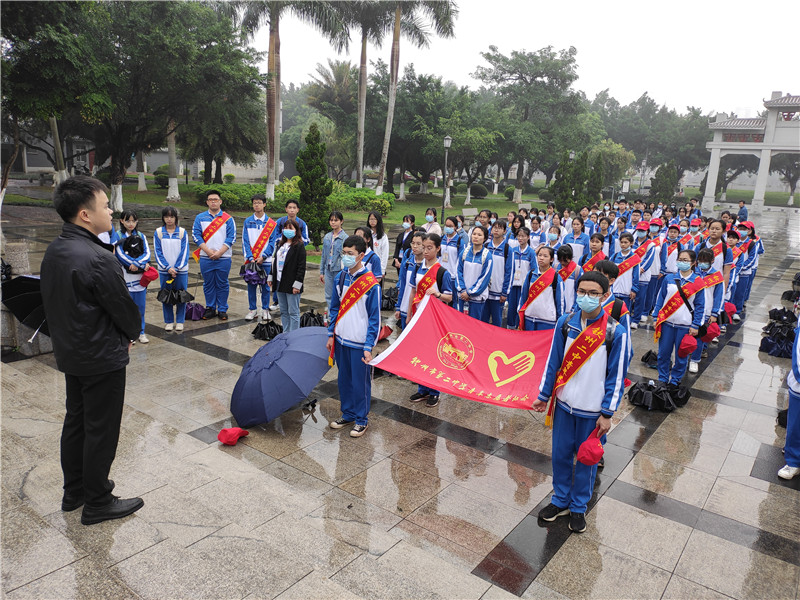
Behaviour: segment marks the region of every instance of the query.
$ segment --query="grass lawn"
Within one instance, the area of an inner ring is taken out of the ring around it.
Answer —
[[[749,190],[737,190],[729,189],[727,192],[726,201],[730,203],[737,203],[741,200],[745,201],[746,205],[752,205],[753,191]],[[786,207],[789,199],[789,194],[784,192],[765,192],[765,206]],[[687,187],[685,190],[685,196],[689,198],[696,196],[700,194],[699,188],[693,187]],[[800,207],[800,194],[796,194],[793,206]]]

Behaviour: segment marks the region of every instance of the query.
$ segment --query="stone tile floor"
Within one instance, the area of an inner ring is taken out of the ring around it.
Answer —
[[[744,322],[730,328],[697,375],[688,376],[692,401],[673,415],[645,413],[625,401],[615,418],[584,535],[569,534],[565,520],[540,525],[534,515],[548,501],[551,488],[550,435],[539,415],[474,403],[446,395],[433,410],[406,402],[414,386],[393,376],[375,379],[370,429],[357,441],[326,427],[339,413],[334,368],[310,395],[319,400],[315,411],[292,410],[269,424],[257,427],[234,448],[216,442],[217,430],[231,425],[229,398],[243,363],[262,345],[248,334],[246,288],[232,276],[230,322],[189,322],[183,334],[165,333],[154,289],[148,296],[147,331],[152,343],[133,346],[119,450],[111,473],[120,495],[142,495],[146,506],[132,517],[89,527],[79,525],[80,512],[60,513],[61,481],[58,451],[65,385],[50,354],[21,360],[6,356],[2,366],[2,592],[9,598],[564,598],[800,598],[800,481],[782,482],[776,478],[785,432],[774,424],[777,410],[786,406],[788,361],[757,352],[763,324],[800,267],[800,222],[793,213],[767,212],[757,221],[766,246]],[[58,226],[3,218],[5,241],[26,239],[34,272]],[[634,332],[636,355],[630,375],[636,382],[656,377],[637,358],[653,346],[651,327]],[[314,270],[310,270],[302,307],[319,306],[323,296]]]

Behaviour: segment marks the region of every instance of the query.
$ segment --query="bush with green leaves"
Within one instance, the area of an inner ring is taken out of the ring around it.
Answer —
[[[225,184],[230,184],[234,182],[235,180],[235,175],[230,173],[223,176],[223,180]]]
[[[374,190],[366,188],[345,188],[344,192],[335,190],[328,198],[329,210],[338,210],[342,212],[349,211],[368,211],[377,210],[381,215],[386,215],[393,209],[395,201],[394,195],[390,193],[384,193],[376,197]]]
[[[200,184],[196,185],[193,189],[200,204],[205,204],[206,195],[209,190],[216,190],[220,192],[223,203],[224,210],[249,210],[252,206],[251,197],[256,194],[263,194],[265,190],[263,185],[259,184],[234,184],[208,184],[210,185]],[[268,214],[278,212],[282,213],[284,209],[284,205],[285,201],[278,200],[276,195],[276,200],[268,201],[265,209]]]
[[[456,193],[461,195],[465,195],[467,191],[467,184],[462,182],[462,183],[457,184],[455,191]]]
[[[554,198],[554,196],[552,192],[551,193],[547,188],[541,190],[538,194],[539,199],[546,202],[552,202]]]
[[[514,196],[515,186],[507,186],[504,191],[503,193],[505,197],[509,200],[512,200]]]
[[[357,183],[356,180],[352,179],[348,181],[348,186],[352,188],[356,188]]]
[[[169,178],[167,174],[161,173],[157,173],[154,177],[155,182],[158,187],[162,189],[168,188],[169,182]]]
[[[488,191],[485,185],[478,183],[474,183],[470,188],[470,193],[471,197],[478,199],[483,199],[488,195]]]
[[[523,194],[531,194],[535,193],[535,189],[533,185],[527,182],[526,181],[523,185]]]
[[[408,192],[412,194],[416,194],[420,192],[421,186],[419,183],[414,183],[409,186],[408,191]]]
[[[169,164],[164,164],[166,165],[162,165],[156,169],[153,173],[153,175],[163,174],[168,176],[169,172]]]

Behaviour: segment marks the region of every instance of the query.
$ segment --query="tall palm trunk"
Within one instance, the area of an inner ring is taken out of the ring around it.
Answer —
[[[275,71],[276,75],[275,84],[275,138],[274,142],[275,182],[276,184],[280,182],[281,169],[280,150],[280,140],[282,128],[281,82],[280,42],[280,34],[276,21],[275,34]]]
[[[398,1],[395,12],[395,18],[390,63],[390,78],[386,125],[376,190],[376,195],[383,193],[383,188],[388,152],[392,129],[398,81],[399,61],[400,27],[402,13],[401,9],[401,5]]]
[[[59,134],[57,121],[55,116],[51,116],[49,120],[55,153],[54,152],[56,163],[56,174],[54,180],[56,185],[66,180],[68,176],[65,165],[64,157]]]
[[[136,154],[136,167],[138,183],[137,191],[147,191],[145,176],[145,172],[143,156],[143,153],[140,149]]]
[[[276,104],[277,100],[276,87],[278,77],[277,68],[278,53],[279,49],[278,34],[279,25],[277,13],[270,16],[268,68],[268,75],[266,99],[267,117],[267,140],[268,144],[266,198],[270,200],[274,199],[276,162],[275,156],[276,144],[277,120]]]
[[[10,172],[13,167],[18,155],[20,146],[20,134],[17,115],[13,115],[11,116],[13,127],[13,151],[3,167],[2,174],[2,181],[0,184],[0,206],[2,203],[8,184]]]
[[[169,202],[175,202],[180,201],[180,197],[177,176],[177,163],[175,139],[175,128],[174,121],[170,120],[168,127],[170,131],[167,138],[168,144],[168,190],[166,200]]]
[[[361,54],[359,76],[358,101],[358,126],[356,178],[356,188],[361,188],[363,184],[364,141],[365,131],[365,114],[367,79],[367,31],[365,27],[362,27]]]

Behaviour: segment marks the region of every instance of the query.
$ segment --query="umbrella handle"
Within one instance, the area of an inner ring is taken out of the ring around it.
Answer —
[[[41,328],[44,324],[46,320],[45,318],[40,324],[33,334],[30,339],[27,339],[28,343],[33,343],[33,341],[36,336]]]

